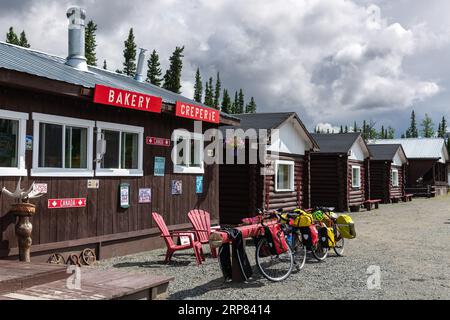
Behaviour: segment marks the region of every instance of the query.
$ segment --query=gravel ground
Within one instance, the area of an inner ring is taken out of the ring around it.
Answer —
[[[172,265],[161,264],[166,250],[159,250],[105,260],[97,263],[99,268],[118,268],[124,270],[174,276],[175,280],[169,285],[169,299],[218,299],[222,300],[287,299],[450,299],[450,195],[433,199],[415,199],[411,202],[388,205],[381,205],[379,210],[351,213],[356,225],[357,238],[346,242],[345,247],[345,257],[337,257],[334,253],[330,253],[327,259],[320,263],[309,257],[303,270],[292,274],[287,280],[277,283],[270,282],[262,277],[255,266],[253,279],[245,283],[224,283],[218,262],[209,256],[201,267],[197,267],[192,252],[187,251],[175,253]],[[378,266],[381,271],[380,288],[369,290],[367,286],[368,275],[367,270],[370,266]],[[247,253],[254,266],[254,246],[247,246]]]

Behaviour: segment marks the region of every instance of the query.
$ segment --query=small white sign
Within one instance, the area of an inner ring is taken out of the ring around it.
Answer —
[[[47,194],[47,190],[48,188],[46,183],[35,183],[33,186],[33,191],[37,193],[46,194]]]
[[[99,187],[99,180],[91,179],[92,180],[88,180],[87,184],[87,188],[90,189],[98,189]]]

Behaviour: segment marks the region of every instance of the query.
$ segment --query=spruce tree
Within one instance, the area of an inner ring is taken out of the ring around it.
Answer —
[[[22,31],[20,35],[19,42],[18,44],[23,47],[28,48],[30,48],[30,44],[29,44],[26,36],[25,31]]]
[[[208,81],[207,83],[206,81],[205,95],[204,100],[204,104],[210,107],[214,107],[214,99],[213,84],[213,80],[211,76]]]
[[[221,90],[221,86],[220,75],[218,71],[217,73],[216,83],[215,86],[214,99],[213,104],[214,108],[219,109],[220,99]]]
[[[442,138],[446,138],[445,137],[447,130],[447,125],[445,117],[443,115],[441,122],[439,123],[438,136],[438,137]]]
[[[348,133],[349,131],[348,127],[349,126],[345,125],[344,133]]]
[[[406,137],[405,133],[404,135],[403,133],[401,136],[401,139],[405,139]]]
[[[136,52],[137,46],[135,42],[135,38],[134,36],[133,29],[132,27],[129,31],[128,37],[126,41],[124,41],[124,48],[125,46],[123,53],[124,57],[124,61],[123,65],[124,67],[123,72],[125,75],[132,76],[135,74],[136,70]]]
[[[414,109],[411,114],[411,118],[410,127],[407,129],[406,134],[406,138],[418,138],[419,134],[418,133],[417,124]]]
[[[394,127],[393,129],[390,125],[387,130],[386,140],[387,139],[394,139],[395,137],[395,132]]]
[[[245,113],[256,113],[256,104],[254,100],[254,97],[251,97],[251,99],[249,103],[247,104],[246,108]]]
[[[357,123],[358,122],[354,121],[353,132],[358,132],[359,130],[358,125],[357,127]]]
[[[164,88],[175,93],[181,94],[181,76],[183,64],[182,60],[183,56],[184,47],[179,47],[177,46],[169,60],[170,61],[170,65],[164,76],[164,81],[163,88]]]
[[[340,131],[339,132],[340,134],[344,133],[344,130],[342,124],[340,127]]]
[[[230,97],[228,93],[228,90],[224,89],[223,93],[223,97],[221,110],[222,112],[230,114],[232,110],[231,109],[231,101]]]
[[[204,97],[203,104],[208,105],[209,105],[209,98],[211,94],[210,95],[210,90],[208,82],[209,81],[205,81],[205,92]]]
[[[232,113],[234,114],[238,114],[243,112],[238,112],[239,106],[238,96],[238,92],[236,90],[235,94],[234,103],[233,101],[232,108]]]
[[[91,20],[90,20],[87,25],[85,33],[85,51],[86,61],[88,65],[97,66],[96,49],[97,45],[96,42],[96,37],[97,25]]]
[[[434,133],[434,124],[432,120],[428,115],[427,112],[421,124],[423,137],[428,138],[429,138],[433,137]]]
[[[200,103],[202,102],[203,90],[201,77],[200,72],[198,67],[196,73],[195,77],[194,92],[194,97],[193,97],[195,101]]]
[[[103,64],[103,69],[106,70],[107,70],[107,62],[105,58]]]
[[[14,32],[13,27],[10,27],[8,33],[6,35],[6,42],[11,44],[18,45],[19,45],[19,39],[16,33]]]
[[[244,113],[244,106],[245,104],[243,91],[244,90],[240,89],[238,97],[238,102],[237,109],[236,113],[241,114],[239,113]]]
[[[161,86],[162,81],[161,74],[162,76],[162,71],[160,67],[159,56],[156,51],[157,50],[153,50],[147,63],[148,67],[147,74],[146,82],[150,83],[157,86]]]
[[[382,124],[381,130],[379,136],[380,139],[385,139],[386,137],[384,126]]]

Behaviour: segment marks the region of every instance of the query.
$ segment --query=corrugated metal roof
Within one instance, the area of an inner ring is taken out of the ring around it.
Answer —
[[[419,158],[430,159],[439,159],[443,157],[442,161],[449,161],[449,156],[446,148],[444,139],[440,138],[408,138],[406,139],[383,139],[370,141],[371,144],[401,144],[403,148],[408,159],[415,159]]]
[[[353,133],[331,134],[319,134],[315,133],[311,134],[314,139],[318,144],[320,148],[320,153],[348,153],[348,152],[356,141],[361,135],[360,133]]]
[[[369,144],[368,147],[370,151],[372,156],[372,160],[380,160],[389,161],[393,160],[394,157],[398,150],[402,148],[401,144]],[[403,153],[403,149],[401,152]]]
[[[93,88],[98,84],[140,93],[157,96],[161,97],[164,103],[174,104],[178,101],[209,107],[193,100],[151,84],[145,82],[141,83],[128,76],[105,70],[96,67],[88,66],[88,72],[78,70],[65,64],[66,59],[61,57],[5,43],[0,41],[0,68],[8,69],[50,79],[64,82],[89,88]],[[221,113],[223,115],[236,119],[236,118],[227,114]]]

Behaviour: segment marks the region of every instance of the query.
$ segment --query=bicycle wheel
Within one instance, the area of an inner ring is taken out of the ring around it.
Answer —
[[[290,247],[288,245],[288,251],[285,252],[279,255],[270,255],[270,248],[268,242],[266,238],[262,238],[258,243],[256,250],[256,263],[259,270],[260,270],[264,277],[271,281],[278,282],[283,280],[287,278],[291,273],[293,268],[294,262],[293,255]]]
[[[344,239],[336,228],[335,229],[335,245],[334,249],[335,253],[339,256],[343,256],[344,254]]]
[[[307,250],[302,241],[301,236],[298,232],[293,232],[292,237],[292,251],[294,258],[294,265],[298,272],[300,270],[304,267],[306,260]]]
[[[311,247],[311,251],[314,257],[319,261],[324,261],[326,258],[328,254],[328,248],[324,248],[320,243],[321,242],[317,242],[317,244]]]

